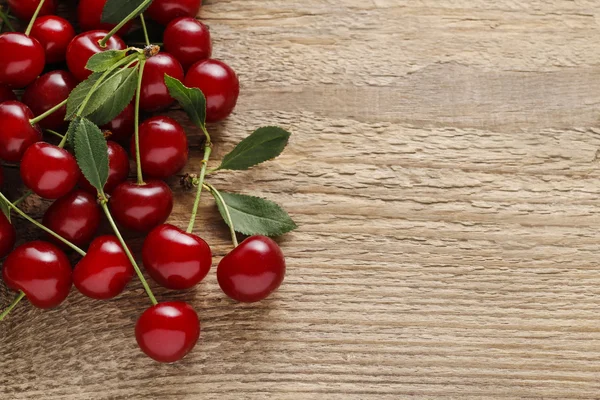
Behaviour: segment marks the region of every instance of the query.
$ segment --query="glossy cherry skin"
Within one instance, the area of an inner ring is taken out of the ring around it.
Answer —
[[[2,273],[5,282],[10,289],[23,291],[31,303],[36,307],[44,309],[57,307],[67,298],[72,284],[72,270],[67,256],[57,247],[50,243],[41,241],[33,241],[17,247],[5,260]]]
[[[38,125],[32,126],[29,121],[34,117],[32,112],[25,104],[15,101],[8,101],[0,104],[0,158],[8,162],[19,162],[27,148],[36,142],[42,139],[42,133]]]
[[[108,50],[122,50],[126,48],[126,44],[116,35],[112,36],[108,41],[105,48],[100,48],[99,41],[103,39],[108,32],[103,30],[95,30],[82,33],[74,38],[69,45],[66,58],[68,67],[77,80],[82,81],[88,78],[92,72],[86,68],[87,62],[91,56]]]
[[[139,133],[141,165],[144,175],[152,178],[163,179],[173,175],[180,171],[187,163],[189,151],[187,137],[183,129],[179,123],[171,118],[164,116],[157,116],[149,119],[140,125]],[[132,137],[131,144],[131,153],[135,160],[135,141]]]
[[[28,85],[36,79],[43,71],[45,64],[45,56],[44,49],[38,40],[20,33],[11,32],[0,34],[0,74],[0,83],[8,86],[12,88],[22,88]]]
[[[72,25],[66,19],[53,15],[49,15],[37,19],[34,23],[30,36],[38,40],[44,49],[46,63],[55,63],[64,61],[66,56],[66,52],[69,44],[76,34]]]
[[[236,73],[226,64],[218,60],[210,59],[195,63],[187,72],[184,83],[188,87],[193,87],[198,88],[205,94],[207,105],[207,111],[206,120],[209,122],[214,122],[222,120],[231,114],[236,105],[239,94],[239,83]]]
[[[164,363],[172,363],[182,359],[195,347],[200,335],[200,322],[196,312],[189,304],[182,302],[164,302],[156,305],[146,310],[137,321],[135,329],[135,334],[138,345],[144,353],[156,361]]]
[[[58,70],[49,72],[41,76],[28,86],[23,95],[22,100],[31,110],[35,116],[40,115],[56,106],[67,98],[71,92],[77,85],[77,80],[67,71]],[[59,130],[67,125],[65,121],[66,111],[66,105],[39,122],[40,127],[47,129]]]
[[[135,110],[133,104],[130,103],[118,116],[109,123],[103,126],[102,129],[112,132],[111,133],[110,139],[122,143],[128,143],[135,130]]]
[[[80,28],[84,31],[97,30],[104,30],[111,31],[117,24],[102,23],[101,19],[103,10],[107,0],[80,0],[77,10],[77,16]],[[120,36],[126,35],[134,22],[130,21],[117,32]]]
[[[113,192],[117,185],[125,181],[129,175],[130,167],[129,159],[126,151],[118,144],[112,141],[108,141],[109,174],[104,189],[105,193],[110,194]],[[83,189],[92,194],[96,195],[97,191],[88,181],[82,173],[79,179],[79,186]]]
[[[14,227],[8,220],[4,213],[0,212],[0,259],[6,256],[10,253],[14,246],[16,241],[16,232]]]
[[[173,20],[179,17],[195,17],[199,12],[202,2],[201,0],[154,0],[146,12],[149,17],[163,25],[166,25]]]
[[[186,71],[192,65],[200,60],[209,59],[212,54],[212,45],[209,28],[195,18],[189,17],[183,17],[172,21],[168,25],[165,30],[163,39],[165,51],[173,55],[181,64]]]
[[[12,13],[18,18],[25,21],[29,21],[33,16],[41,0],[8,0],[8,4]],[[37,17],[56,13],[57,8],[56,0],[46,0],[43,5]]]
[[[182,81],[184,78],[184,72],[180,63],[171,55],[167,53],[160,53],[147,60],[145,67],[142,81],[140,101],[140,106],[143,111],[154,112],[168,107],[175,101],[170,95],[165,83],[165,74]]]
[[[284,279],[286,270],[285,259],[280,247],[270,238],[262,236],[251,236],[223,258],[217,267],[217,277],[219,285],[225,294],[236,301],[249,303],[260,301],[266,298],[280,286]]]
[[[50,229],[77,246],[81,247],[87,244],[91,241],[98,229],[101,219],[101,213],[100,208],[95,197],[89,193],[81,190],[75,190],[55,201],[47,210],[43,218],[43,225]],[[48,236],[51,240],[61,247],[65,246],[62,242],[50,235]]]
[[[76,288],[84,295],[91,298],[101,300],[111,299],[121,294],[134,275],[135,271],[117,237],[109,235],[98,237],[93,241],[88,250],[86,255],[76,266],[73,273],[73,280]]]
[[[171,189],[164,182],[156,180],[150,180],[143,185],[139,185],[135,182],[127,181],[122,183],[114,190],[111,198],[110,205],[114,219],[125,228],[140,232],[148,232],[157,226],[165,222],[171,213],[173,206],[173,197]]]
[[[37,142],[28,148],[25,152],[21,161],[20,172],[24,184],[42,198],[51,199],[57,199],[67,194],[74,188],[78,181],[80,172],[75,158],[67,151],[51,144],[43,142]]]
[[[5,85],[0,85],[0,103],[7,101],[16,101],[17,97],[13,91]]]

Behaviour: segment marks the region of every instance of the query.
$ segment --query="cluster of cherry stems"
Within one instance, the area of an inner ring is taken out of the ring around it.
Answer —
[[[16,241],[15,229],[6,215],[0,212],[0,257],[5,257],[2,273],[6,285],[20,293],[12,305],[0,315],[0,321],[25,297],[35,306],[44,309],[56,307],[65,300],[73,284],[86,297],[105,300],[118,296],[137,273],[153,304],[137,321],[135,333],[138,344],[147,355],[160,362],[174,362],[187,355],[199,340],[200,326],[197,314],[189,304],[181,302],[157,302],[117,227],[148,234],[141,253],[145,270],[162,287],[178,290],[189,289],[204,279],[212,266],[212,253],[207,243],[192,233],[198,205],[196,201],[187,231],[165,223],[173,209],[172,189],[162,180],[179,172],[188,162],[188,141],[181,124],[166,116],[154,116],[139,124],[139,111],[154,112],[168,108],[173,102],[163,78],[166,74],[204,92],[207,106],[206,118],[209,123],[228,117],[236,105],[240,85],[235,72],[223,62],[211,59],[212,47],[209,29],[196,18],[202,0],[154,0],[144,15],[165,26],[162,52],[147,58],[141,75],[136,98],[119,116],[102,128],[108,135],[109,178],[103,191],[111,196],[109,203],[98,201],[98,193],[81,173],[73,155],[65,149],[68,135],[57,132],[65,130],[66,100],[76,85],[92,73],[85,67],[91,56],[109,50],[122,50],[128,47],[117,34],[124,34],[131,29],[131,20],[117,26],[100,22],[106,0],[79,0],[78,23],[83,33],[78,34],[68,21],[56,15],[56,0],[8,0],[10,12],[19,19],[30,22],[24,33],[15,32],[6,12],[0,11],[5,26],[10,32],[0,34],[0,159],[9,164],[18,164],[23,183],[30,191],[12,204],[1,192],[0,197],[15,212],[47,232],[49,241],[32,241],[13,249]],[[279,287],[285,275],[285,260],[277,244],[264,236],[253,236],[239,244],[232,233],[235,249],[223,258],[217,269],[218,282],[224,292],[235,301],[252,302],[264,299]],[[54,201],[43,216],[43,225],[30,218],[16,205],[31,193]],[[128,180],[130,165],[128,155],[121,144],[129,145],[138,168],[137,182]],[[115,234],[95,237],[104,212]],[[83,256],[73,270],[64,251],[68,247]],[[60,144],[55,145],[42,141],[42,131],[61,137]],[[19,102],[13,90],[23,89]],[[201,185],[211,192],[214,188],[206,183]],[[55,69],[66,62],[67,69]],[[142,26],[146,32],[145,21],[141,15]],[[89,244],[87,253],[80,248]],[[0,186],[4,178],[0,168]]]

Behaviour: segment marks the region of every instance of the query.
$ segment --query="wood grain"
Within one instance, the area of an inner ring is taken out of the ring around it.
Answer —
[[[600,222],[600,130],[598,126],[600,97],[599,3],[591,0],[367,0],[270,0],[207,0],[200,16],[210,25],[215,42],[215,56],[229,62],[239,73],[244,88],[234,117],[213,127],[217,160],[257,126],[276,123],[294,132],[291,145],[280,160],[248,172],[222,173],[212,179],[216,185],[228,190],[266,196],[283,204],[299,224],[301,229],[279,239],[289,261],[286,282],[274,297],[258,305],[236,305],[221,295],[213,272],[197,290],[175,294],[157,289],[159,299],[186,299],[198,308],[203,324],[202,342],[190,356],[177,365],[157,365],[138,351],[133,336],[133,323],[148,303],[139,284],[113,302],[93,302],[74,292],[62,307],[45,313],[22,303],[0,328],[0,398],[5,399],[497,399],[600,399],[600,285],[598,233]],[[227,231],[217,217],[213,203],[205,197],[197,230],[214,247],[215,263],[229,250]],[[194,196],[178,189],[173,223],[184,226]],[[197,145],[187,172],[196,172],[201,158]],[[22,224],[20,229],[26,238],[39,235]],[[139,250],[141,238],[131,238],[133,248]],[[36,199],[28,205],[42,215]],[[185,122],[181,111],[172,115]]]

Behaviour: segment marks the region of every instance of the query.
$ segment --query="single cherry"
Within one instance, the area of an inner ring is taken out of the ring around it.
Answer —
[[[0,158],[8,162],[19,162],[27,148],[36,142],[42,139],[42,133],[40,129],[37,125],[31,125],[29,121],[35,117],[32,112],[25,104],[15,101],[8,101],[0,104],[0,141]]]
[[[171,213],[173,206],[173,197],[172,192],[168,185],[162,181],[156,180],[151,180],[142,185],[129,181],[124,182],[117,186],[112,195],[110,204],[115,220],[125,228],[140,232],[148,232],[157,226],[165,222]]]
[[[29,147],[25,152],[21,161],[20,172],[24,184],[42,198],[51,199],[57,199],[64,196],[72,190],[77,183],[80,172],[75,158],[66,150],[45,142],[37,142]]]
[[[10,223],[8,219],[3,212],[0,212],[0,259],[6,256],[10,253],[14,246],[16,241],[16,232],[14,226]]]
[[[33,25],[30,36],[38,40],[42,46],[45,52],[45,57],[46,63],[55,63],[64,61],[66,56],[66,52],[69,44],[75,36],[75,31],[72,25],[66,19],[53,15],[49,15],[36,19]]]
[[[43,218],[43,225],[79,247],[89,244],[98,229],[101,219],[101,212],[96,199],[93,195],[81,190],[75,190],[55,201],[47,210]],[[65,246],[62,242],[56,239],[52,236],[48,235],[49,238],[60,246]]]
[[[168,107],[175,101],[170,95],[165,83],[165,74],[182,81],[184,78],[184,72],[180,63],[171,55],[167,53],[160,53],[147,60],[144,70],[141,89],[140,106],[143,111],[154,112]]]
[[[7,101],[16,101],[17,97],[13,91],[5,85],[0,84],[0,103]]]
[[[125,108],[117,117],[107,124],[101,127],[103,129],[111,132],[110,139],[122,143],[128,143],[135,130],[135,107],[130,103]]]
[[[72,90],[77,86],[77,80],[67,71],[58,70],[49,72],[41,76],[28,86],[23,95],[22,100],[31,110],[35,116],[39,116],[57,105],[67,99]],[[65,118],[66,114],[66,105],[38,122],[41,127],[47,129],[59,130],[66,126]]]
[[[198,236],[188,233],[170,224],[164,224],[153,229],[145,239],[142,252],[144,266],[150,275],[157,283],[166,288],[176,290],[182,290],[194,287],[206,277],[212,265],[212,253],[208,244]]]
[[[181,360],[195,347],[200,335],[200,323],[197,313],[189,304],[182,302],[164,302],[156,305],[148,309],[141,315],[136,324],[135,333],[137,342],[142,351],[147,355],[158,362],[169,363]]]
[[[108,141],[109,174],[104,189],[105,193],[110,194],[113,192],[117,185],[125,181],[129,175],[130,167],[129,159],[126,151],[118,144],[112,141]],[[81,174],[79,180],[79,186],[86,191],[95,195],[97,194],[97,190],[90,184],[83,174]]]
[[[144,175],[150,177],[157,179],[163,179],[173,175],[180,171],[187,163],[189,151],[187,137],[181,125],[176,121],[169,117],[163,116],[157,116],[149,119],[140,125],[139,131],[140,151],[141,164]],[[135,141],[132,137],[131,144],[131,153],[135,160]]]
[[[102,300],[111,299],[121,294],[134,275],[135,271],[117,237],[108,235],[96,238],[90,246],[86,255],[76,266],[73,273],[73,280],[76,287],[82,294],[90,298]]]
[[[103,30],[110,31],[117,25],[115,24],[101,22],[103,10],[107,0],[80,0],[77,10],[77,16],[80,28],[84,31],[97,30]],[[118,31],[118,34],[122,36],[126,35],[134,21],[130,21]]]
[[[12,13],[18,18],[25,21],[29,21],[33,16],[41,0],[8,0],[8,4]],[[56,13],[57,8],[57,4],[55,0],[46,0],[43,5],[38,16],[42,16]]]
[[[284,279],[286,268],[284,255],[276,242],[266,236],[251,236],[223,258],[217,267],[217,277],[219,285],[225,294],[236,301],[249,303],[260,301],[266,298],[280,286]]]
[[[212,54],[212,45],[209,28],[204,24],[195,18],[189,17],[183,17],[171,21],[165,30],[163,39],[165,51],[173,55],[181,64],[186,71],[192,65],[198,61],[210,58]]]
[[[200,61],[192,66],[187,73],[184,82],[187,87],[194,87],[200,89],[205,95],[207,104],[206,119],[209,122],[215,122],[224,119],[231,114],[236,105],[239,94],[239,81],[234,71],[226,64],[220,61],[212,59]]]
[[[12,88],[22,88],[28,85],[43,72],[45,64],[45,56],[44,49],[38,40],[21,33],[11,32],[0,34],[0,74],[0,83],[8,86]]]
[[[163,25],[167,25],[171,21],[179,17],[195,17],[199,12],[202,2],[201,0],[154,0],[146,12],[149,17]]]
[[[31,303],[36,307],[44,309],[53,308],[61,304],[68,296],[72,283],[72,272],[68,258],[59,248],[50,243],[41,241],[33,241],[17,247],[5,260],[2,273],[5,282],[10,289],[23,291]]]
[[[95,30],[82,33],[74,38],[69,45],[66,58],[68,67],[77,80],[82,81],[87,79],[92,72],[86,68],[87,63],[91,56],[109,50],[124,50],[126,46],[122,39],[115,35],[110,38],[103,49],[98,43],[105,37],[108,32],[103,30]]]

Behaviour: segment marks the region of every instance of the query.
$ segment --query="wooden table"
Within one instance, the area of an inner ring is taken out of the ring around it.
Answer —
[[[196,289],[182,294],[157,290],[159,298],[191,301],[200,312],[203,327],[201,344],[181,364],[159,365],[140,354],[133,337],[134,322],[148,302],[139,284],[113,302],[94,302],[74,292],[59,309],[44,313],[23,302],[0,328],[0,399],[435,399],[600,399],[600,279],[598,235],[600,220],[600,97],[599,2],[591,0],[305,0],[212,0],[207,2],[200,15],[210,25],[215,41],[215,56],[229,62],[239,73],[244,88],[234,117],[213,127],[217,160],[258,125],[278,124],[294,132],[290,147],[279,160],[247,172],[218,174],[212,181],[225,190],[266,196],[284,205],[301,227],[280,239],[290,267],[285,283],[276,295],[259,305],[237,305],[220,294],[214,273]],[[205,197],[197,230],[214,247],[215,264],[230,248],[227,230],[217,216],[211,199]],[[178,189],[172,223],[184,226],[194,196]],[[200,166],[199,137],[190,126],[195,155],[186,171],[195,172]],[[139,250],[141,239],[130,243]]]

